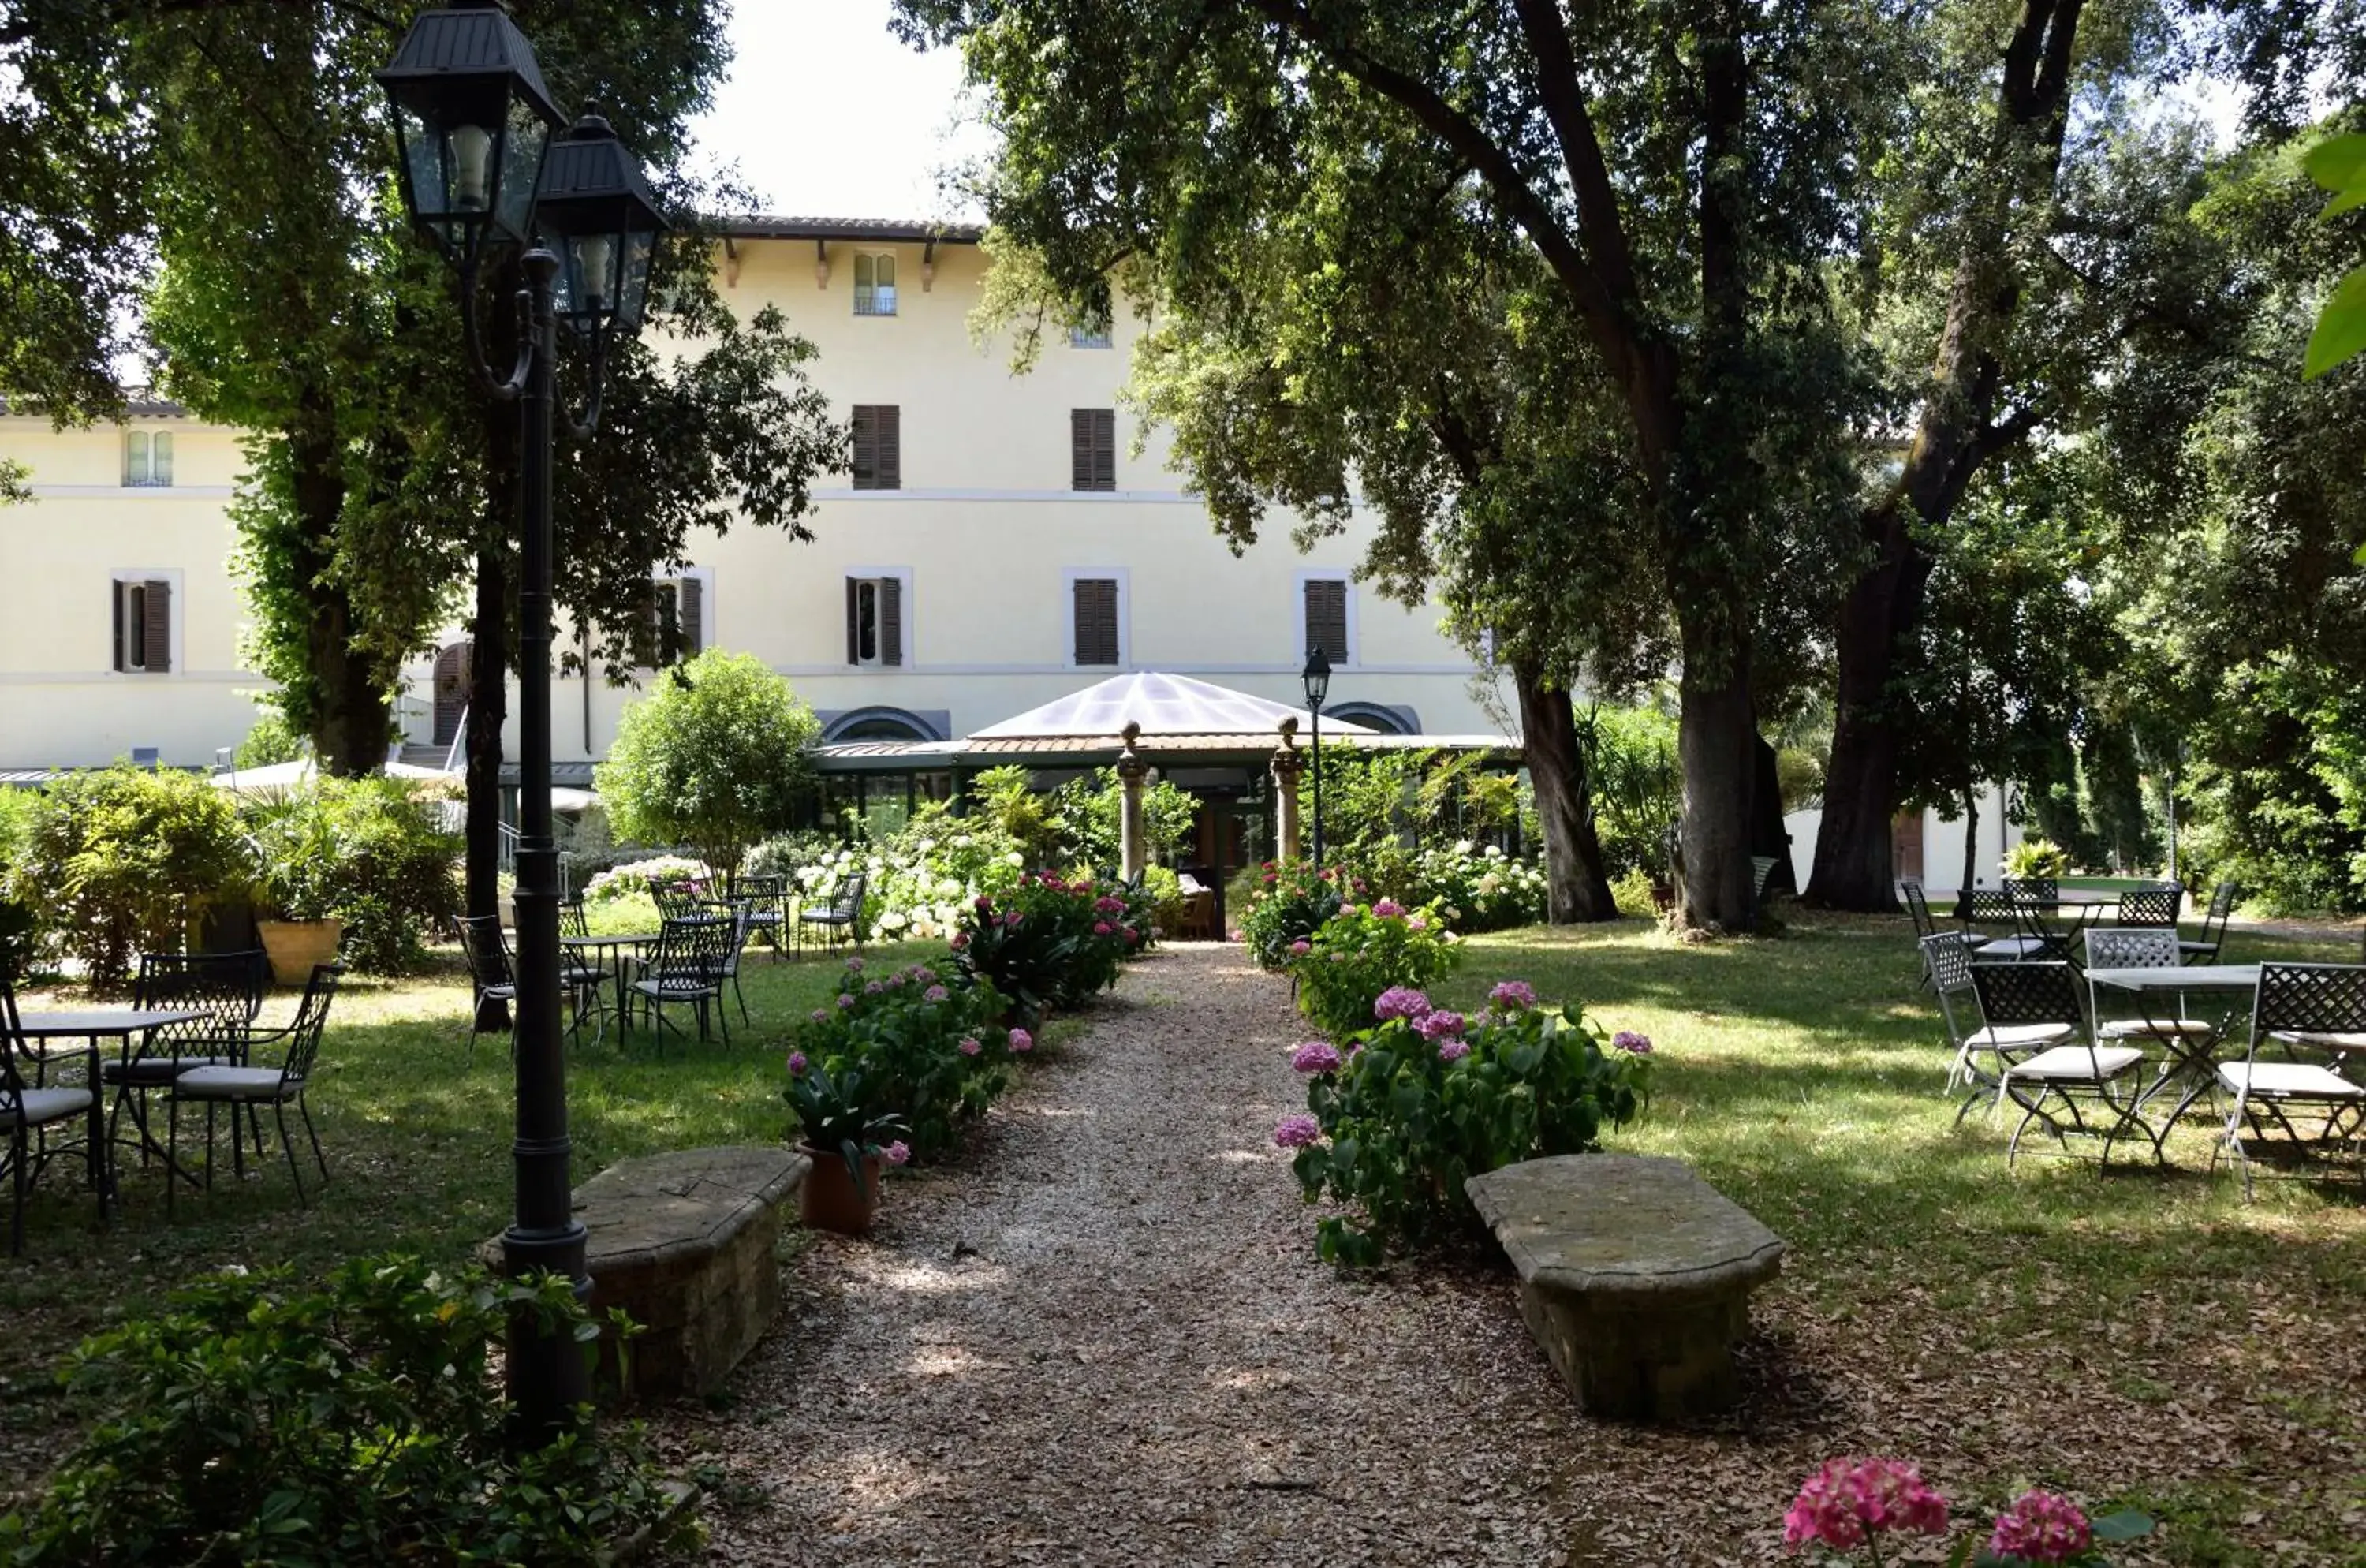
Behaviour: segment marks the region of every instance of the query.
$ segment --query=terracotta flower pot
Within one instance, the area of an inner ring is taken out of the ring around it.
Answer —
[[[868,1233],[880,1201],[882,1160],[877,1153],[862,1156],[862,1179],[859,1189],[841,1154],[801,1145],[800,1148],[813,1162],[801,1186],[801,1217],[806,1227],[859,1236]]]
[[[257,922],[258,937],[268,957],[275,982],[284,987],[299,987],[309,983],[314,965],[335,963],[343,928],[341,918],[331,917],[321,919],[298,921],[262,920]]]

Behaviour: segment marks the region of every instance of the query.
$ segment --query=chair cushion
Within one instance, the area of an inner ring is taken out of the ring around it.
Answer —
[[[2034,938],[2012,937],[1998,937],[1973,941],[1970,944],[1974,955],[1985,959],[2012,959],[2025,956],[2044,950],[2045,943]]]
[[[1971,1033],[1964,1043],[1968,1048],[1999,1050],[2025,1049],[2056,1044],[2072,1039],[2077,1033],[2076,1026],[2068,1023],[2030,1023],[1986,1027]]]
[[[281,1069],[274,1067],[245,1067],[221,1066],[195,1068],[180,1075],[172,1084],[175,1095],[197,1099],[235,1100],[277,1099],[283,1096]],[[300,1083],[287,1085],[284,1092],[289,1096],[301,1087]]]
[[[2050,1081],[2097,1082],[2119,1076],[2143,1060],[2143,1052],[2126,1046],[2098,1046],[2091,1051],[2084,1045],[2067,1044],[2056,1046],[2009,1068],[2011,1077],[2016,1081],[2027,1079]]]
[[[2164,1035],[2173,1033],[2188,1036],[2204,1036],[2213,1032],[2213,1026],[2200,1021],[2178,1019],[2166,1019],[2156,1021],[2140,1019],[2106,1020],[2098,1026],[2098,1033],[2101,1038],[2124,1039]]]
[[[2366,1051],[2366,1032],[2326,1032],[2270,1031],[2270,1038],[2282,1043],[2336,1052]]]
[[[85,1089],[30,1089],[23,1090],[17,1104],[0,1100],[0,1127],[15,1127],[22,1121],[26,1125],[38,1126],[88,1111],[93,1102],[92,1092]]]
[[[635,992],[662,999],[672,998],[692,998],[718,996],[720,988],[712,981],[700,976],[685,975],[670,975],[635,982],[631,987]]]
[[[2223,1063],[2218,1067],[2219,1077],[2229,1089],[2259,1098],[2300,1098],[2332,1100],[2366,1100],[2366,1086],[2355,1083],[2317,1064],[2266,1063]]]
[[[151,1086],[172,1083],[179,1072],[204,1066],[230,1066],[237,1065],[237,1058],[227,1055],[186,1055],[176,1058],[167,1055],[137,1058],[128,1064],[111,1061],[102,1064],[101,1075],[103,1082]]]

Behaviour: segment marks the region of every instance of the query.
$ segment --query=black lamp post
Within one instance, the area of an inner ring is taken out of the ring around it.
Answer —
[[[1324,849],[1320,716],[1327,694],[1331,668],[1326,650],[1318,646],[1310,651],[1301,674],[1305,701],[1312,719],[1312,762],[1313,773],[1313,860],[1318,874],[1324,866]]]
[[[513,1279],[548,1271],[572,1280],[579,1298],[588,1297],[584,1226],[572,1217],[566,1085],[559,1021],[558,873],[550,817],[551,476],[558,323],[563,321],[592,356],[592,400],[583,422],[569,421],[576,440],[588,439],[598,415],[600,375],[609,335],[637,331],[657,237],[665,228],[643,175],[604,119],[590,112],[563,133],[528,43],[496,0],[459,0],[417,17],[391,62],[377,74],[393,104],[403,197],[417,227],[430,234],[458,269],[468,355],[491,394],[520,408],[520,834],[517,852],[514,1215],[502,1238],[504,1270]],[[511,1319],[505,1371],[522,1441],[546,1441],[591,1394],[583,1348],[522,1311]],[[517,295],[524,334],[508,378],[497,379],[486,364],[474,315],[480,267],[529,245],[518,262],[527,286]]]

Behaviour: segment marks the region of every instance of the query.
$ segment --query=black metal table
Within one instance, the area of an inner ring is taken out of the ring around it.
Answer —
[[[2173,1126],[2203,1094],[2215,1089],[2219,1048],[2235,1032],[2233,1025],[2257,990],[2259,975],[2258,964],[2088,969],[2085,976],[2091,987],[2135,997],[2142,1008],[2149,1036],[2159,1041],[2168,1058],[2144,1099],[2153,1099],[2172,1077],[2187,1080],[2184,1090],[2163,1124],[2164,1131]],[[2169,1027],[2184,1015],[2183,997],[2195,993],[2226,999],[2217,1017],[2202,1019],[2208,1032],[2198,1033]],[[2176,1010],[2176,1018],[2153,1011],[2164,998]]]
[[[573,958],[586,953],[599,953],[597,964],[607,971],[614,998],[598,1002],[599,1027],[594,1043],[604,1039],[604,1022],[610,1015],[616,1017],[621,1035],[625,1030],[627,976],[626,954],[661,941],[658,931],[615,934],[564,935],[559,939],[563,954]]]
[[[44,1061],[60,1054],[46,1048],[51,1041],[83,1040],[87,1044],[73,1054],[86,1055],[91,1102],[88,1134],[89,1181],[100,1194],[102,1217],[115,1188],[110,1140],[106,1130],[105,1099],[98,1063],[98,1041],[113,1037],[118,1043],[119,1063],[130,1062],[132,1037],[161,1028],[206,1018],[207,1014],[197,1010],[99,1008],[70,1010],[20,1011],[17,1033],[28,1043],[41,1042]],[[154,1148],[143,1123],[141,1130],[142,1149]]]

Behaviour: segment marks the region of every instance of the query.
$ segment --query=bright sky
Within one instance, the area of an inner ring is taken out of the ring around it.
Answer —
[[[696,125],[701,160],[721,167],[735,164],[765,211],[806,215],[915,219],[972,215],[941,183],[941,175],[991,145],[984,128],[965,120],[959,56],[949,50],[916,53],[888,32],[891,0],[738,0],[728,31],[735,50],[729,81],[717,93],[715,107]]]

